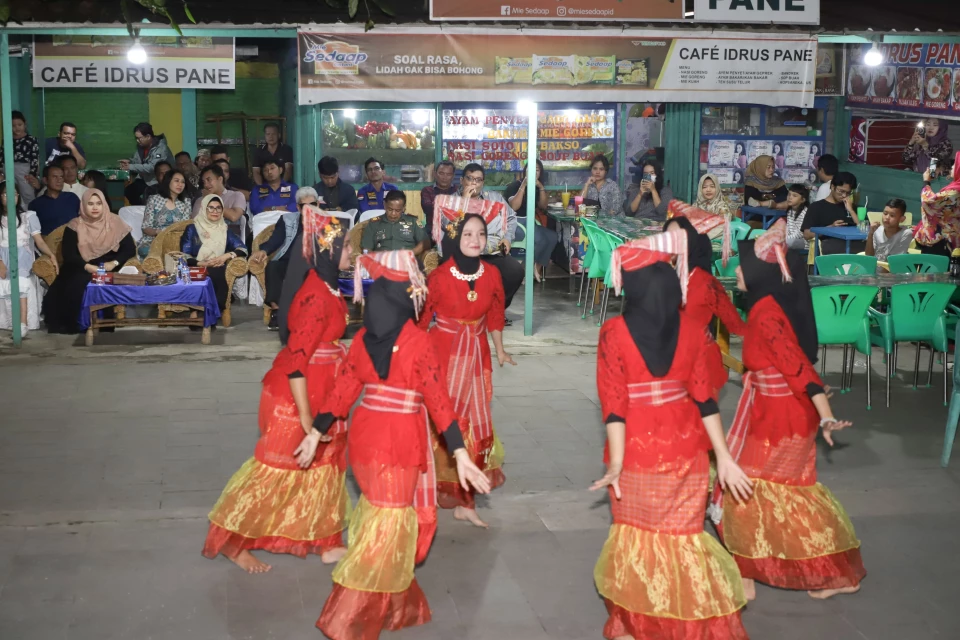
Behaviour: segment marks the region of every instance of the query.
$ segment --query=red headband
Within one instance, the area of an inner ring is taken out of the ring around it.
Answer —
[[[686,304],[687,283],[689,275],[687,256],[688,250],[686,233],[680,230],[674,230],[631,241],[620,246],[612,253],[610,266],[612,283],[618,296],[622,288],[622,271],[635,271],[659,262],[670,262],[673,256],[679,256],[676,267],[680,281],[683,297],[683,303]]]
[[[504,203],[476,198],[467,198],[456,195],[438,195],[435,200],[434,208],[433,237],[434,242],[439,246],[445,230],[449,233],[451,238],[456,237],[456,227],[467,214],[476,214],[481,216],[488,225],[498,218],[502,218],[502,227],[506,229],[506,210]]]
[[[786,222],[782,218],[775,223],[758,238],[754,241],[754,251],[758,258],[769,263],[779,263],[784,282],[792,282],[792,276],[787,263],[786,228]]]
[[[354,302],[359,304],[363,299],[362,270],[366,270],[372,279],[383,277],[395,282],[410,282],[411,286],[410,291],[417,314],[422,307],[427,293],[427,288],[425,280],[419,269],[415,255],[409,250],[398,250],[368,253],[359,256],[355,267],[354,284]]]

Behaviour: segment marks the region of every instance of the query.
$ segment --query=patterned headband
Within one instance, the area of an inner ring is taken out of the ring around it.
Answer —
[[[411,286],[408,290],[414,303],[417,318],[428,293],[425,279],[419,269],[415,255],[409,250],[399,250],[395,251],[385,251],[363,254],[358,257],[354,277],[354,303],[360,303],[363,299],[362,270],[366,270],[372,279],[383,277],[396,282],[409,282]]]
[[[674,230],[631,241],[620,246],[612,253],[610,266],[612,283],[618,296],[622,288],[622,271],[635,271],[659,262],[670,262],[675,255],[679,257],[676,267],[680,281],[684,304],[686,304],[687,284],[689,276],[687,234],[681,230]]]
[[[730,218],[715,214],[675,199],[670,201],[668,208],[668,218],[685,217],[690,221],[698,233],[704,234],[719,226],[724,225],[722,251],[723,249],[723,263],[725,267],[732,252],[732,244]]]
[[[308,204],[303,206],[303,225],[304,233],[303,252],[304,258],[310,261],[314,261],[314,244],[321,246],[321,251],[331,251],[336,238],[343,235],[343,228],[338,218],[312,205]]]
[[[754,242],[754,251],[758,258],[766,262],[779,264],[784,282],[792,282],[792,276],[787,262],[786,229],[786,222],[782,218],[774,224]]]
[[[481,216],[488,225],[498,218],[502,219],[502,228],[506,228],[506,209],[504,203],[476,198],[467,198],[456,195],[440,195],[435,198],[433,229],[433,239],[436,244],[440,245],[445,230],[451,239],[456,238],[457,227],[467,214],[476,214]]]

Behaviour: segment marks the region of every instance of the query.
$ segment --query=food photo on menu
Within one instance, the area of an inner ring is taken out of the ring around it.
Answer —
[[[899,103],[904,104],[920,105],[922,98],[922,69],[917,67],[899,67],[897,71],[896,96]]]
[[[873,76],[871,67],[863,65],[851,65],[848,80],[848,93],[853,96],[868,96],[871,86]]]
[[[889,98],[893,95],[896,83],[896,67],[892,66],[881,66],[874,69],[871,96],[879,98]]]
[[[925,81],[924,85],[925,95],[925,102],[928,106],[946,108],[949,97],[951,82],[951,71],[947,68],[927,68],[925,71]]]
[[[953,106],[954,110],[960,110],[960,68],[954,69],[953,76],[952,87],[953,85]]]

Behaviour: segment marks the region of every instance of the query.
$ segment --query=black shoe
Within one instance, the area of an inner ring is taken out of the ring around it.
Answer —
[[[505,318],[505,327],[509,327],[513,326],[513,322],[511,319],[507,318],[506,320]]]
[[[273,331],[279,331],[278,310],[272,310],[270,318],[268,324],[268,330]]]

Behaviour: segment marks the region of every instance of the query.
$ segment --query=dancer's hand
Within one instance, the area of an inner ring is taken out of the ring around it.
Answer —
[[[298,447],[294,452],[294,456],[296,456],[298,465],[302,468],[307,468],[312,464],[322,435],[318,431],[314,430],[305,436]]]
[[[498,361],[501,368],[508,363],[516,367],[516,362],[512,358],[508,352],[504,351],[497,351],[497,357]]]
[[[737,501],[742,502],[746,500],[752,495],[753,487],[753,483],[737,464],[730,458],[725,458],[717,460],[717,468],[718,480],[722,489],[731,493]]]
[[[589,490],[594,491],[599,490],[608,486],[612,486],[616,499],[620,500],[622,496],[619,484],[619,479],[622,472],[622,465],[609,465],[606,474],[592,485]]]
[[[485,494],[489,493],[491,489],[489,480],[484,472],[477,467],[470,458],[469,454],[465,448],[459,448],[453,453],[457,466],[457,472],[462,486],[465,491],[470,491],[470,484],[478,493]]]
[[[828,385],[824,385],[823,387],[825,396],[828,399],[832,398],[834,394],[832,388]]]
[[[851,421],[838,421],[831,418],[821,422],[821,427],[824,439],[828,444],[829,446],[833,447],[834,443],[832,437],[832,432],[841,430],[853,425]]]

